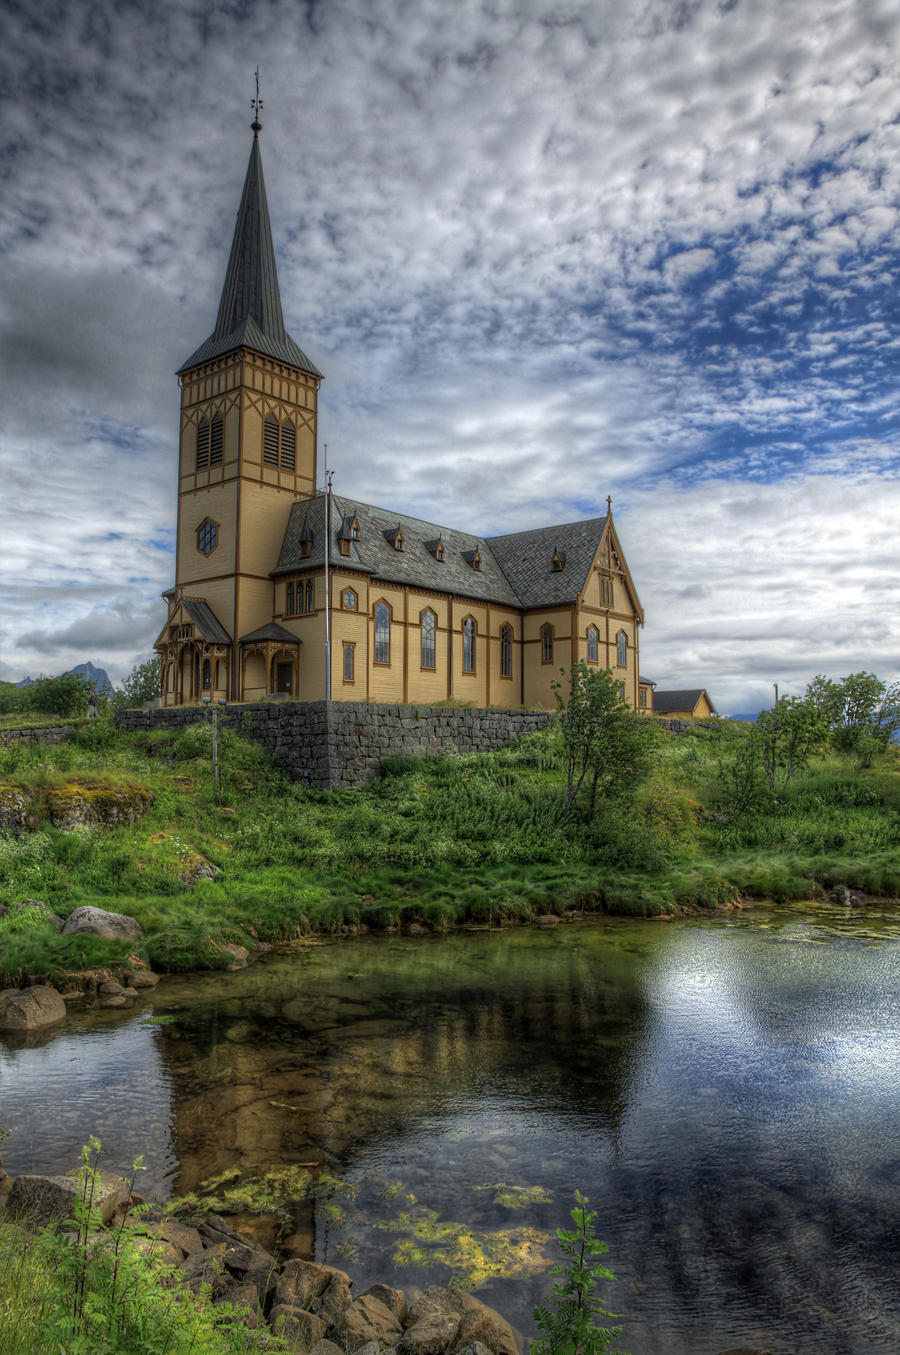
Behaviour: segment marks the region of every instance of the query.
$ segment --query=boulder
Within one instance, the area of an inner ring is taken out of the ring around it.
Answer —
[[[297,1258],[293,1258],[285,1262],[278,1278],[275,1295],[275,1304],[306,1308],[326,1290],[335,1275],[340,1275],[350,1284],[349,1278],[344,1272]]]
[[[480,1341],[495,1355],[519,1355],[519,1347],[511,1325],[495,1311],[465,1292],[430,1285],[409,1311],[406,1331],[399,1347],[410,1355],[415,1348],[410,1343],[416,1325],[435,1315],[447,1319],[457,1319],[457,1328],[447,1348],[449,1355],[455,1355],[473,1342]],[[423,1338],[433,1329],[428,1327],[419,1334]]]
[[[538,926],[549,927],[559,925],[560,921],[559,916],[552,914],[539,915],[535,920]]]
[[[67,935],[83,933],[97,935],[105,939],[135,941],[143,935],[143,930],[137,920],[131,916],[111,912],[92,906],[82,906],[75,909],[66,920],[63,927],[63,934]]]
[[[159,1223],[158,1228],[159,1235],[179,1248],[183,1255],[190,1255],[203,1250],[203,1241],[197,1229],[167,1217]]]
[[[396,1344],[402,1332],[402,1328],[393,1312],[378,1300],[367,1294],[353,1301],[345,1310],[332,1332],[333,1339],[348,1352],[355,1352],[367,1342],[373,1341],[384,1347]]]
[[[249,952],[244,946],[234,943],[223,943],[221,947],[222,951],[232,956],[232,962],[226,965],[228,972],[235,972],[247,967]]]
[[[170,1242],[159,1236],[136,1234],[132,1233],[130,1239],[133,1250],[143,1257],[147,1262],[159,1266],[166,1266],[177,1267],[182,1259],[180,1250]]]
[[[310,1350],[309,1355],[345,1355],[341,1348],[327,1338],[321,1338]]]
[[[53,1223],[62,1222],[74,1218],[75,1206],[82,1196],[83,1186],[82,1177],[83,1167],[65,1175],[56,1176],[22,1175],[15,1178],[8,1197],[7,1212],[37,1230]],[[97,1171],[98,1180],[92,1195],[92,1211],[104,1226],[109,1223],[118,1205],[127,1199],[128,1189],[122,1179],[111,1172]]]
[[[273,1333],[290,1343],[289,1348],[300,1355],[304,1355],[325,1337],[326,1327],[324,1321],[301,1307],[285,1304],[277,1304],[271,1311],[269,1320]]]
[[[364,1293],[378,1300],[394,1314],[401,1326],[405,1326],[409,1310],[404,1292],[383,1284],[375,1284]]]
[[[337,1324],[353,1300],[351,1292],[351,1283],[343,1272],[335,1272],[325,1289],[312,1303],[311,1311],[323,1319],[329,1329]]]
[[[160,976],[150,971],[139,970],[126,975],[126,982],[129,987],[136,989],[147,989],[155,987],[160,982]]]
[[[4,990],[0,995],[0,1030],[28,1032],[52,1025],[65,1019],[66,1007],[62,997],[56,989],[48,986],[37,985],[17,990]]]
[[[718,1355],[772,1355],[772,1352],[768,1349],[741,1347],[718,1352]]]
[[[51,911],[49,907],[41,900],[28,898],[20,900],[9,907],[7,911],[11,916],[39,913],[43,921],[55,931],[60,932],[63,926],[63,919]]]
[[[234,1287],[233,1278],[224,1266],[218,1253],[220,1248],[210,1247],[205,1250],[187,1255],[180,1263],[179,1269],[183,1274],[185,1284],[195,1293],[199,1293],[204,1284],[209,1286],[210,1296],[213,1301],[229,1296]]]
[[[458,1333],[460,1322],[459,1316],[448,1313],[433,1312],[407,1327],[398,1343],[399,1355],[443,1355],[453,1347]]]

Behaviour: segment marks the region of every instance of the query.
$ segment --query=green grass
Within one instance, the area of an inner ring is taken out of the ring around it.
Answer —
[[[180,733],[121,734],[105,718],[81,728],[70,745],[0,745],[0,785],[22,789],[31,797],[39,827],[17,839],[0,834],[0,901],[39,897],[61,917],[85,903],[135,915],[146,934],[134,947],[83,936],[63,937],[42,922],[0,919],[0,983],[126,963],[131,952],[160,970],[223,966],[231,959],[219,949],[223,940],[252,945],[357,924],[399,927],[415,922],[435,931],[461,923],[495,925],[543,913],[597,908],[628,916],[657,916],[686,908],[713,909],[745,896],[787,901],[844,883],[876,895],[900,896],[900,750],[890,749],[868,772],[855,772],[846,760],[825,756],[796,778],[784,800],[764,802],[738,817],[728,811],[725,767],[743,731],[727,725],[658,739],[653,772],[632,803],[600,811],[592,821],[566,813],[559,731],[551,727],[491,755],[388,759],[382,778],[363,790],[332,793],[305,790],[253,744],[227,731],[221,734],[222,805],[213,788],[208,727],[198,724]],[[109,788],[136,784],[152,792],[153,805],[132,828],[58,830],[43,817],[48,797],[79,777]],[[193,868],[206,863],[220,870],[214,879],[186,882]]]

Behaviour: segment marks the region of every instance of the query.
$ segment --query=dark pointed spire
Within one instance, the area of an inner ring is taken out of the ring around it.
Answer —
[[[215,329],[213,333],[182,367],[182,372],[243,345],[318,376],[322,375],[285,330],[259,145],[259,109],[254,101],[253,141]]]

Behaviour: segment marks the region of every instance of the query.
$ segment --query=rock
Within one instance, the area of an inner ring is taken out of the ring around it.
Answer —
[[[832,896],[835,902],[844,906],[849,906],[851,897],[849,888],[844,885],[838,885],[832,892]]]
[[[394,1314],[401,1326],[405,1325],[409,1310],[405,1294],[400,1290],[381,1284],[377,1284],[370,1287],[365,1293],[378,1300]]]
[[[373,1341],[368,1341],[354,1353],[354,1355],[380,1355],[380,1348],[377,1342]]]
[[[460,1317],[452,1314],[434,1312],[407,1327],[398,1343],[399,1355],[442,1355],[453,1347],[460,1326]]]
[[[290,1349],[302,1355],[309,1351],[325,1336],[326,1328],[325,1323],[313,1314],[298,1306],[283,1304],[277,1304],[270,1313],[270,1324],[274,1334],[291,1343]]]
[[[481,1341],[475,1341],[462,1349],[458,1355],[494,1355]]]
[[[312,1302],[311,1311],[322,1318],[328,1328],[335,1327],[353,1300],[351,1292],[351,1283],[343,1273],[336,1272],[320,1296]]]
[[[297,1258],[293,1258],[285,1262],[278,1278],[275,1295],[276,1304],[306,1308],[325,1291],[335,1275],[341,1275],[350,1284],[349,1277],[343,1272]]]
[[[137,920],[130,916],[110,912],[91,906],[82,906],[75,909],[66,920],[63,927],[63,935],[87,933],[100,936],[106,939],[136,941],[143,935],[143,930]]]
[[[741,1347],[743,1348],[733,1348],[724,1351],[718,1352],[718,1355],[772,1355],[771,1351],[767,1349],[753,1348]]]
[[[401,1326],[393,1312],[378,1300],[367,1294],[353,1301],[344,1312],[332,1332],[333,1339],[349,1352],[355,1352],[368,1341],[374,1341],[381,1345],[389,1346],[396,1343],[402,1332]]]
[[[237,1306],[239,1311],[234,1319],[251,1330],[255,1330],[264,1320],[264,1315],[259,1296],[255,1288],[251,1285],[239,1285],[224,1298],[218,1302],[229,1302]]]
[[[545,927],[557,926],[560,922],[560,918],[556,915],[548,914],[538,916],[535,920],[537,925]]]
[[[457,1330],[448,1349],[450,1355],[455,1355],[472,1342],[481,1341],[496,1355],[518,1355],[519,1348],[512,1326],[495,1311],[471,1296],[463,1292],[430,1285],[409,1311],[407,1328],[400,1346],[412,1355],[412,1348],[404,1345],[417,1325],[433,1315],[458,1320]]]
[[[345,1355],[341,1348],[327,1338],[322,1338],[312,1348],[308,1355]]]
[[[122,1008],[128,1005],[128,999],[123,995],[116,995],[100,999],[97,1005],[101,1008],[106,1008],[110,1009],[117,1008]]]
[[[102,996],[119,996],[125,993],[124,987],[115,980],[109,979],[100,984],[97,991]]]
[[[35,986],[17,990],[4,990],[0,995],[0,1030],[21,1031],[31,1031],[55,1024],[65,1019],[66,1009],[63,999],[56,989],[48,986]]]
[[[234,943],[221,943],[217,947],[220,951],[233,957],[232,962],[226,965],[226,969],[230,972],[235,972],[247,967],[249,952],[244,946]]]
[[[32,807],[30,797],[19,788],[0,784],[0,832],[10,833],[15,837],[20,837],[29,828],[29,816]]]
[[[54,930],[60,932],[64,924],[63,919],[51,911],[47,905],[41,900],[35,899],[23,899],[11,905],[6,911],[13,916],[31,913],[35,911],[40,913],[44,922]]]
[[[13,1180],[4,1169],[0,1168],[0,1198],[7,1196],[12,1188]]]
[[[82,1167],[70,1173],[60,1176],[19,1175],[14,1181],[8,1197],[7,1208],[9,1215],[19,1217],[35,1229],[73,1218],[76,1204],[82,1195]],[[127,1187],[121,1178],[112,1173],[102,1170],[97,1172],[98,1182],[93,1192],[92,1209],[104,1226],[109,1223],[118,1205],[127,1199]]]
[[[133,1249],[151,1264],[177,1267],[182,1259],[180,1250],[170,1242],[159,1236],[131,1234],[130,1238]]]
[[[212,1247],[205,1250],[187,1255],[180,1263],[179,1268],[184,1276],[184,1283],[195,1293],[199,1293],[203,1285],[209,1285],[211,1298],[215,1301],[229,1295],[234,1286],[232,1277],[222,1263],[217,1247]]]
[[[135,989],[147,989],[155,987],[160,982],[160,976],[150,971],[139,970],[126,975],[126,983],[131,987]]]
[[[173,1219],[167,1218],[158,1224],[158,1231],[161,1236],[179,1248],[183,1255],[191,1255],[203,1250],[203,1241],[197,1229],[179,1222]]]

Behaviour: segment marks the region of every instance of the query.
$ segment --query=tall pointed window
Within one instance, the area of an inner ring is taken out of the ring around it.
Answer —
[[[375,608],[375,644],[374,661],[377,663],[390,664],[390,642],[391,610],[388,604],[380,601]]]
[[[598,662],[599,642],[599,633],[596,627],[592,625],[587,629],[587,656],[588,662],[594,664]]]
[[[222,413],[218,412],[214,415],[210,428],[210,449],[209,462],[211,466],[221,465],[223,460],[223,440],[224,429]]]
[[[279,437],[279,424],[272,414],[265,416],[263,435],[263,463],[274,467],[278,467]]]
[[[293,472],[296,466],[296,432],[294,424],[289,420],[285,420],[281,426],[281,468]]]
[[[290,581],[287,585],[286,594],[286,615],[294,615],[294,583]]]
[[[421,615],[421,669],[436,669],[436,614],[427,608]]]
[[[541,628],[541,647],[542,663],[552,663],[553,659],[553,629],[552,625],[548,623]]]
[[[474,618],[468,616],[463,623],[463,672],[467,674],[474,674],[476,670],[476,624]]]
[[[627,658],[628,642],[626,632],[620,631],[617,635],[616,646],[617,644],[617,666],[623,667],[627,666]]]
[[[512,628],[508,623],[501,628],[500,637],[500,652],[501,678],[512,678]]]
[[[307,579],[305,586],[305,610],[308,614],[314,612],[315,608],[314,594],[315,588],[314,579]],[[298,590],[300,585],[298,583]]]
[[[197,427],[196,458],[196,467],[198,471],[208,468],[210,455],[210,428],[209,421],[204,418],[200,422]]]

